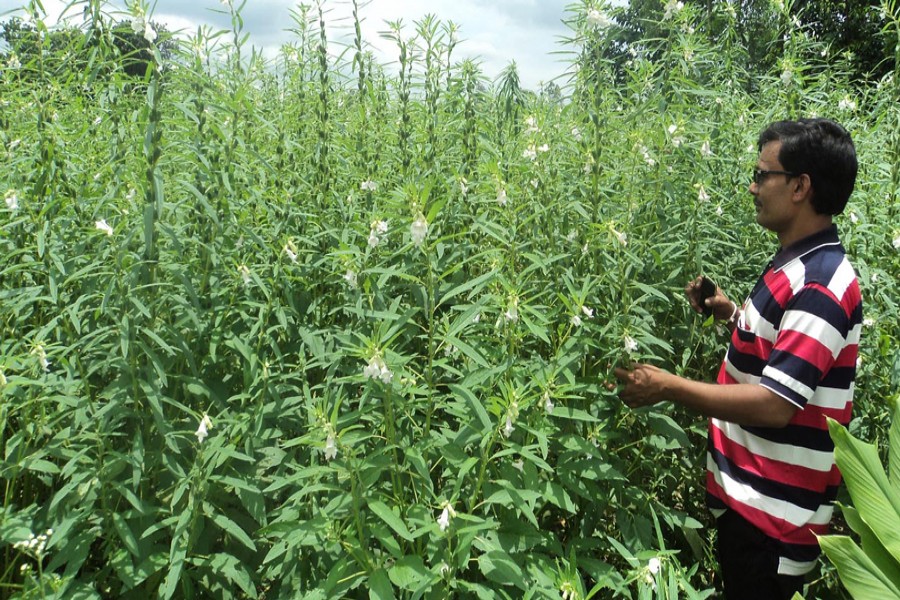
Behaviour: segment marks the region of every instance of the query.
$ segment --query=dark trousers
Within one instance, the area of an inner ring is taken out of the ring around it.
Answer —
[[[779,556],[772,540],[732,510],[727,510],[716,522],[718,534],[716,551],[722,574],[726,600],[790,600],[796,591],[802,593],[805,578],[801,576],[780,575],[777,573]]]

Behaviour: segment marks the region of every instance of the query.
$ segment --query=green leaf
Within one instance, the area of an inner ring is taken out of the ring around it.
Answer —
[[[505,552],[501,550],[492,550],[478,557],[479,567],[483,575],[488,579],[493,582],[505,585],[513,585],[524,590],[523,572],[520,566]]]
[[[491,270],[486,273],[474,279],[468,280],[445,293],[436,303],[436,307],[462,293],[476,288],[481,289],[487,281],[496,276],[496,272]]]
[[[425,581],[433,578],[433,574],[426,568],[421,557],[408,555],[399,560],[392,566],[388,572],[389,579],[393,584],[399,588],[410,591],[414,590]]]
[[[848,590],[855,600],[885,600],[889,598],[900,598],[900,589],[881,572],[870,558],[847,536],[824,536],[819,538],[820,547],[836,567],[842,583]]]
[[[895,493],[881,465],[877,451],[874,445],[864,443],[851,436],[847,430],[835,420],[829,419],[828,423],[831,436],[835,444],[835,460],[844,478],[854,504],[861,517],[895,559],[900,561],[900,495]]]
[[[492,427],[492,422],[482,403],[478,399],[468,388],[456,384],[452,384],[448,387],[454,395],[461,399],[469,405],[481,423],[482,427],[482,432],[489,431]]]
[[[865,553],[881,571],[885,573],[891,581],[900,582],[900,564],[890,554],[875,534],[861,518],[857,510],[852,507],[840,506],[842,513],[850,526],[860,537],[862,548]]]
[[[688,448],[692,445],[688,437],[683,428],[667,415],[655,412],[648,413],[648,419],[651,429],[668,440],[674,441],[681,448]]]
[[[599,422],[599,419],[580,409],[562,406],[553,407],[554,409],[551,416],[579,421],[590,422]]]
[[[378,569],[369,576],[368,584],[369,586],[369,596],[370,600],[393,600],[395,597],[391,583],[387,573],[384,569]]]
[[[895,493],[900,495],[900,398],[896,398],[892,401],[893,409],[892,424],[890,430],[889,437],[888,470],[891,484]]]
[[[140,551],[136,540],[133,533],[123,517],[120,513],[112,513],[113,524],[123,543],[130,553],[137,558],[140,558]]]
[[[235,538],[250,550],[256,552],[256,546],[244,530],[235,522],[223,514],[219,513],[215,513],[212,517],[213,522]]]
[[[388,526],[404,539],[408,541],[413,541],[413,537],[404,523],[385,503],[375,500],[370,500],[368,503],[369,509],[385,522]]]

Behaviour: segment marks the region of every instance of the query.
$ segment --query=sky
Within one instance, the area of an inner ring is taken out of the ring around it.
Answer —
[[[402,19],[404,36],[411,37],[415,31],[415,22],[430,14],[442,22],[452,21],[459,26],[459,44],[452,55],[457,59],[466,57],[478,60],[485,75],[493,80],[512,60],[516,62],[522,87],[537,91],[540,85],[560,77],[567,71],[569,56],[557,53],[567,49],[558,42],[573,33],[562,21],[572,16],[565,8],[576,3],[570,0],[359,0],[363,37],[380,64],[396,64],[399,52],[394,42],[382,39],[378,33],[387,29],[386,22]],[[248,43],[260,49],[266,57],[275,57],[282,45],[296,39],[290,29],[293,25],[292,13],[300,3],[296,0],[247,0],[242,12],[245,33],[249,34]],[[152,20],[165,24],[168,30],[195,33],[199,24],[206,24],[218,29],[230,29],[230,20],[219,0],[156,0]],[[352,39],[352,3],[348,0],[324,0],[329,40]],[[42,0],[49,24],[55,23],[67,2],[62,0]],[[107,3],[110,13],[125,5],[119,0]],[[0,5],[25,5],[25,0],[1,0]],[[79,22],[81,8],[68,12]],[[339,46],[332,46],[332,53],[340,52]],[[556,81],[564,86],[565,78]],[[117,19],[127,18],[123,12]]]

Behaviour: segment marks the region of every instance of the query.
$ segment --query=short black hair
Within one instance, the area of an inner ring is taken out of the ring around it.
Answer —
[[[784,170],[799,174],[807,174],[810,178],[813,191],[812,205],[818,214],[838,215],[843,211],[853,190],[858,170],[858,165],[855,148],[850,135],[846,129],[834,121],[823,118],[807,118],[796,120],[786,120],[774,122],[761,132],[758,141],[759,150],[770,141],[781,141],[781,146],[778,158]]]

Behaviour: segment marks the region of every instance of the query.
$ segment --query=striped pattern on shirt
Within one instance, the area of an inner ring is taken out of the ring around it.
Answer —
[[[798,576],[812,569],[820,550],[815,536],[827,533],[841,476],[835,464],[826,418],[831,417],[846,425],[851,415],[858,346],[862,324],[862,303],[856,274],[846,257],[834,226],[781,250],[766,269],[745,303],[717,380],[719,384],[748,383],[762,385],[799,408],[790,422],[784,429],[745,426],[710,418],[707,463],[707,497],[710,509],[732,509],[775,541],[780,553],[779,573]]]

